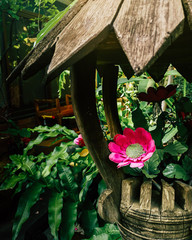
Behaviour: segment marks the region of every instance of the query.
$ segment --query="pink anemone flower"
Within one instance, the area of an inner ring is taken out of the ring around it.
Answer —
[[[85,144],[81,134],[79,134],[77,138],[74,139],[74,143],[80,146],[81,147],[85,146]]]
[[[109,143],[108,147],[111,152],[110,156],[109,154],[109,159],[114,162],[119,164],[117,166],[118,168],[130,165],[131,168],[137,168],[135,167],[141,168],[144,166],[144,162],[150,159],[156,149],[154,140],[152,138],[151,134],[144,129],[142,128],[137,128],[134,132],[132,129],[126,128],[125,128],[123,132],[123,135],[119,134],[118,134],[114,137],[114,141]]]

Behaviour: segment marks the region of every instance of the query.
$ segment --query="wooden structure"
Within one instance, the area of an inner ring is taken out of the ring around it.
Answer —
[[[71,105],[69,100],[71,97],[72,96],[67,94],[66,93],[65,98],[66,105],[62,106],[61,107],[59,98],[53,99],[35,99],[34,102],[36,113],[36,115],[38,123],[42,123],[41,122],[42,117],[44,119],[51,118],[56,119],[59,124],[62,125],[62,118],[65,117],[72,116],[74,115],[73,110],[72,103]]]
[[[57,76],[66,68],[71,67],[72,79],[72,93],[73,109],[79,129],[88,148],[90,153],[96,164],[112,195],[110,203],[116,211],[116,219],[120,218],[119,209],[121,194],[121,183],[124,178],[123,172],[119,169],[117,170],[116,165],[108,159],[109,152],[107,144],[102,132],[96,110],[95,95],[95,70],[97,69],[101,77],[103,77],[103,97],[106,117],[111,133],[112,138],[115,134],[122,132],[118,116],[116,102],[116,87],[118,75],[118,69],[115,65],[120,65],[125,74],[128,78],[134,74],[139,74],[145,71],[149,72],[156,82],[162,78],[170,63],[189,81],[192,81],[191,67],[192,63],[192,4],[191,0],[79,0],[61,20],[23,60],[14,70],[7,79],[8,83],[20,74],[24,80],[32,75],[40,69],[48,65],[48,81]]]
[[[105,220],[111,222],[117,222],[122,236],[124,240],[139,240],[144,239],[153,240],[158,239],[181,240],[185,239],[189,240],[192,236],[191,223],[192,225],[192,187],[179,181],[175,182],[174,186],[171,186],[166,182],[162,180],[162,192],[158,191],[152,187],[152,182],[150,180],[143,182],[138,178],[130,178],[122,181],[122,191],[120,209],[121,218],[119,223],[117,211],[115,211],[111,206],[111,192],[108,190],[104,191],[100,197],[98,207],[99,215]]]

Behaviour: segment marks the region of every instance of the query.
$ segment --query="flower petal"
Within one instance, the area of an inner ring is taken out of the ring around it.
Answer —
[[[135,167],[141,168],[145,165],[144,164],[143,162],[132,162],[130,165],[131,168],[137,168]]]
[[[120,146],[122,149],[123,150],[125,150],[126,149],[128,145],[128,141],[126,136],[122,135],[121,135],[117,137],[116,140],[116,144]]]
[[[118,168],[126,166],[130,164],[132,162],[130,161],[124,161],[126,162],[122,162],[117,165]]]
[[[127,141],[128,145],[136,143],[135,134],[135,133],[132,129],[128,128],[125,128],[123,132],[123,136],[124,134],[127,138]]]
[[[121,155],[123,154],[116,153],[112,153],[109,155],[109,159],[114,162],[117,163],[118,163],[122,162],[126,160],[126,156]]]
[[[120,147],[120,146],[113,142],[110,142],[108,145],[108,147],[111,152],[118,153],[122,153],[123,152]]]

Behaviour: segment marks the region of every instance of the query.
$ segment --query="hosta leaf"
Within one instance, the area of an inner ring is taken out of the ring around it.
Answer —
[[[188,150],[188,147],[180,142],[178,141],[173,142],[175,143],[170,144],[164,148],[164,152],[166,152],[173,156],[178,156],[178,154],[182,154]]]
[[[75,227],[75,223],[77,219],[77,212],[78,202],[69,201],[65,201],[64,204],[62,212],[62,221],[60,229],[60,240],[71,240],[74,234]]]
[[[185,181],[189,180],[189,176],[186,172],[183,167],[178,164],[174,164],[172,163],[168,165],[167,166],[163,172],[163,175],[168,178],[170,178],[183,179]]]
[[[60,193],[52,191],[49,201],[48,208],[48,220],[51,231],[52,236],[53,234],[54,240],[58,240],[58,233],[59,227],[61,223],[61,211],[63,207],[63,192]]]
[[[36,203],[39,198],[40,194],[42,190],[43,185],[38,183],[34,183],[28,188],[26,190],[19,200],[18,207],[16,212],[14,221],[13,226],[13,235],[12,240],[15,240],[17,237],[22,226],[25,221],[29,218],[30,212],[31,207]]]

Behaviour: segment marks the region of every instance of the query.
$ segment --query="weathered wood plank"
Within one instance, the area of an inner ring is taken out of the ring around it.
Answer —
[[[56,73],[54,75],[54,71],[57,70],[57,73],[60,72],[65,68],[71,65],[75,62],[79,60],[95,49],[97,45],[105,39],[109,33],[111,29],[111,24],[120,4],[122,0],[110,1],[112,0],[89,0],[84,6],[81,10],[72,20],[60,34],[58,37],[58,40],[56,44],[56,49],[48,70],[48,74],[53,77]]]
[[[162,201],[161,210],[162,212],[169,211],[173,211],[175,207],[175,191],[173,187],[171,186],[166,182],[162,179]]]
[[[120,216],[119,209],[114,203],[114,201],[112,195],[112,190],[108,189],[106,189],[100,196],[98,200],[98,212],[101,218],[107,222],[114,223],[115,223],[119,222],[121,217]]]
[[[117,104],[117,89],[118,71],[118,67],[113,65],[106,65],[108,66],[104,66],[103,73],[103,98],[105,114],[110,133],[110,134],[112,138],[117,134],[122,134],[122,131],[118,115]]]
[[[183,8],[180,0],[163,0],[165,1],[157,0],[132,0],[128,1],[124,1],[117,17],[113,25],[119,41],[135,73],[139,73],[145,70],[153,63],[178,36],[182,34],[184,25],[184,17]]]
[[[187,17],[188,23],[191,30],[192,30],[192,1],[190,0],[182,0],[182,1],[184,8],[185,13]]]
[[[142,210],[140,211],[145,210],[149,211],[151,209],[152,187],[152,181],[146,181],[141,185],[140,194],[140,208]]]
[[[121,200],[120,208],[122,213],[125,213],[131,206],[136,199],[138,199],[138,203],[139,201],[140,186],[141,182],[139,178],[130,178],[122,181],[122,185]]]
[[[192,211],[192,186],[190,186],[182,182],[178,181],[176,181],[174,185],[175,190],[176,194],[176,200],[179,205],[185,210],[190,211]]]
[[[116,164],[115,164],[109,160],[109,153],[108,144],[104,137],[99,121],[96,108],[95,95],[95,62],[96,60],[94,55],[88,55],[76,64],[72,66],[72,101],[74,113],[76,117],[76,121],[80,131],[88,149],[100,172],[104,180],[109,188],[113,190],[113,194],[114,200],[118,207],[119,207],[121,191],[121,182],[124,176],[122,169],[117,169]]]

